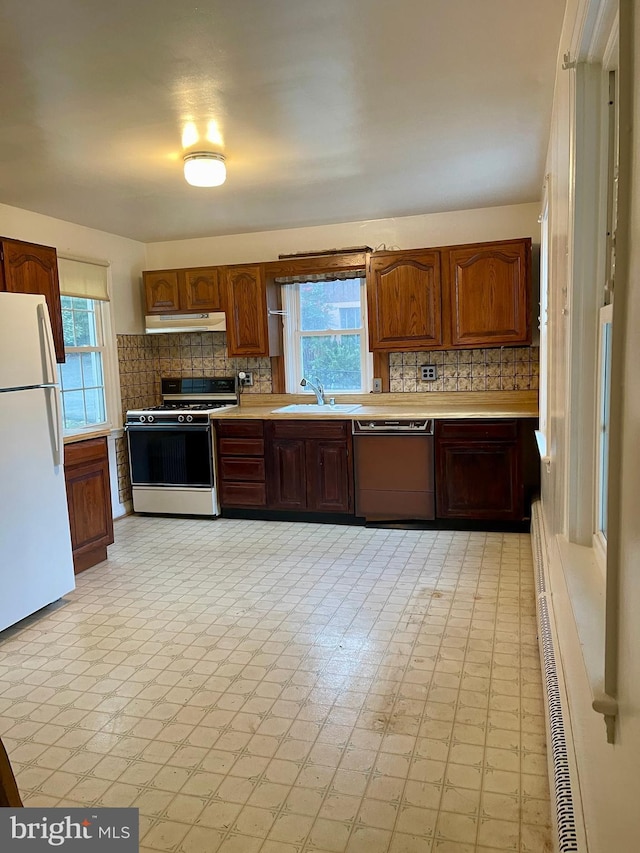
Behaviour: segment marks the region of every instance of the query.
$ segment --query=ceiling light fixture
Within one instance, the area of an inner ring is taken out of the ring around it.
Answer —
[[[210,187],[219,186],[225,182],[226,176],[225,156],[221,154],[211,152],[197,151],[184,155],[184,173],[185,179],[190,185],[200,187]]]

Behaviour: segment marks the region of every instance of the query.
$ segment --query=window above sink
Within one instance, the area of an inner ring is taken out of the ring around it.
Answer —
[[[286,388],[289,393],[300,393],[299,383],[303,376],[320,381],[327,395],[342,393],[366,393],[371,389],[372,357],[368,348],[365,279],[361,277],[341,279],[331,278],[287,284],[282,288],[284,315],[284,339]]]

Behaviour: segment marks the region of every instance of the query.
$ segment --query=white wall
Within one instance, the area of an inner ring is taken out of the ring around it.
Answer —
[[[142,328],[141,272],[145,267],[146,260],[144,244],[104,232],[5,205],[0,205],[0,236],[56,247],[58,254],[68,254],[89,259],[110,262],[112,297],[116,333],[140,332]]]
[[[571,727],[573,732],[581,795],[590,853],[636,853],[640,843],[640,816],[637,794],[640,783],[640,553],[640,527],[637,520],[640,503],[640,329],[640,133],[636,134],[633,158],[631,240],[629,300],[625,310],[615,314],[616,333],[626,330],[624,393],[621,493],[621,536],[619,628],[618,658],[619,662],[618,691],[619,713],[615,745],[607,744],[603,718],[591,709],[592,694],[574,615],[580,603],[568,597],[561,565],[552,559],[550,582],[560,646],[560,664],[567,686]],[[571,279],[571,262],[575,189],[572,183],[572,116],[573,108],[572,73],[558,69],[547,170],[550,175],[551,220],[550,307],[550,390],[551,416],[549,429],[551,472],[542,471],[542,500],[547,529],[554,537],[567,530],[567,497],[571,487],[564,474],[569,446],[581,424],[572,422],[568,403],[571,380],[569,366],[571,351],[570,321],[572,305],[581,281]],[[597,0],[569,0],[560,49],[560,59],[567,50],[575,58],[584,42],[583,33]],[[640,0],[629,0],[636,13],[634,40],[636,57],[640,48]],[[635,92],[634,116],[640,116],[640,68],[633,69]]]
[[[147,269],[153,269],[269,261],[277,259],[279,254],[325,250],[367,245],[373,248],[385,247],[402,249],[506,239],[530,236],[539,243],[539,205],[534,203],[386,219],[252,233],[147,244]]]

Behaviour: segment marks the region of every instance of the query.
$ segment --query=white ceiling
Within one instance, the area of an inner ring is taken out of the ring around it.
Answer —
[[[2,0],[0,7],[0,202],[147,242],[531,202],[539,199],[549,130],[556,59],[564,0],[209,0]],[[188,187],[182,175],[182,132],[190,120],[203,137],[210,125],[219,132],[229,175],[223,187],[207,189]]]

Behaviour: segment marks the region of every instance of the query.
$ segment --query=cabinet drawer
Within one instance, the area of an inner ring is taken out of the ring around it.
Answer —
[[[223,508],[234,506],[243,507],[247,506],[252,507],[262,507],[266,505],[266,491],[264,483],[236,482],[231,483],[223,481],[220,485],[220,501]]]
[[[220,476],[222,480],[259,481],[265,481],[265,470],[264,459],[260,458],[234,458],[222,457],[220,460]]]
[[[107,440],[105,436],[66,444],[64,450],[64,459],[66,467],[81,465],[93,461],[106,461],[108,457],[107,453]]]
[[[259,420],[218,420],[216,426],[216,431],[219,436],[236,437],[263,437],[263,421]]]
[[[264,456],[264,440],[261,438],[229,438],[223,437],[218,440],[218,447],[220,456]]]
[[[315,439],[339,439],[346,438],[350,424],[344,421],[276,420],[271,422],[272,436],[276,438]]]
[[[512,440],[517,438],[518,428],[517,421],[513,420],[483,421],[454,420],[450,421],[439,421],[436,425],[437,436],[442,439],[481,440]]]

